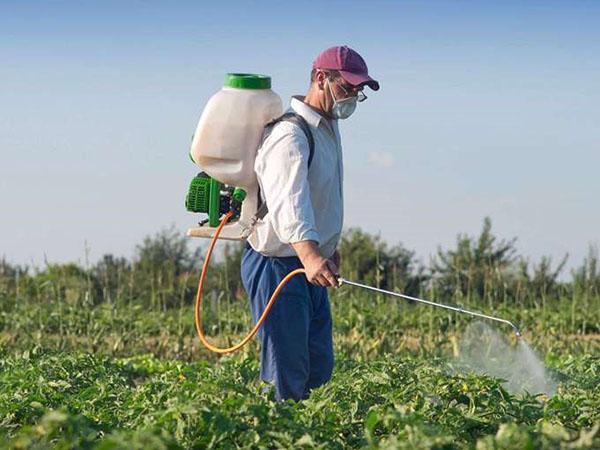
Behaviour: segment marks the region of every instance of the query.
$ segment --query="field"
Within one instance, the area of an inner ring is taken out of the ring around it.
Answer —
[[[108,293],[108,281],[98,296],[90,274],[100,273],[68,266],[50,267],[38,274],[20,275],[5,263],[0,293],[0,447],[17,449],[64,448],[130,449],[135,448],[362,448],[453,449],[600,448],[600,295],[562,288],[542,300],[496,301],[491,297],[463,296],[464,306],[511,319],[521,326],[526,341],[540,356],[557,386],[555,395],[507,389],[502,380],[472,370],[461,362],[465,332],[472,320],[467,316],[365,293],[346,286],[331,293],[336,363],[333,381],[314,391],[307,401],[277,403],[258,379],[258,344],[254,341],[238,353],[219,358],[203,349],[195,337],[191,300],[196,271],[179,278],[170,296],[157,284],[129,293],[126,280],[115,284],[119,296]],[[240,337],[250,327],[250,317],[244,296],[210,294],[205,328],[217,343],[228,344]],[[491,325],[511,347],[517,344],[508,327]],[[214,293],[232,290],[231,286],[218,287],[225,279],[214,279]],[[228,268],[222,265],[215,269],[215,277]],[[436,293],[421,291],[427,297]]]

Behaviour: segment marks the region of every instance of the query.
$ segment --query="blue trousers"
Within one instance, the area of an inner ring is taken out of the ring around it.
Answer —
[[[334,363],[332,337],[332,322],[329,300],[326,288],[310,284],[304,275],[296,275],[285,285],[258,333],[261,343],[261,378],[273,384],[275,389],[275,397],[278,401],[289,399],[299,400],[307,398],[311,390],[330,380]],[[303,267],[298,257],[267,257],[256,251],[247,244],[242,256],[241,269],[242,281],[250,299],[250,306],[254,322],[258,320],[277,285],[292,270]]]

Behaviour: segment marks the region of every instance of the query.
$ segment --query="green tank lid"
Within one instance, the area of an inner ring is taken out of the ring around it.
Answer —
[[[225,78],[224,86],[228,87],[244,89],[271,89],[271,77],[264,75],[244,73],[228,73]]]

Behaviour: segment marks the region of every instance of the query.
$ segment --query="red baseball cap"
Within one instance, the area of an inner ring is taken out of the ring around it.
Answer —
[[[343,79],[353,86],[367,85],[375,91],[379,89],[379,83],[368,75],[368,68],[363,58],[354,50],[346,46],[336,46],[327,49],[320,53],[313,64],[313,69],[338,70]]]

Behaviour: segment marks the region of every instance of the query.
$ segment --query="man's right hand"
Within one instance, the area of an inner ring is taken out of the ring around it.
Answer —
[[[308,281],[313,284],[326,287],[338,287],[338,282],[336,276],[338,269],[332,260],[327,259],[319,255],[318,257],[312,258],[310,259],[304,264]]]
[[[309,282],[316,285],[326,287],[338,287],[338,283],[337,279],[338,269],[334,262],[321,256],[318,250],[316,242],[312,241],[303,241],[291,244],[298,255],[306,271],[306,276]]]

